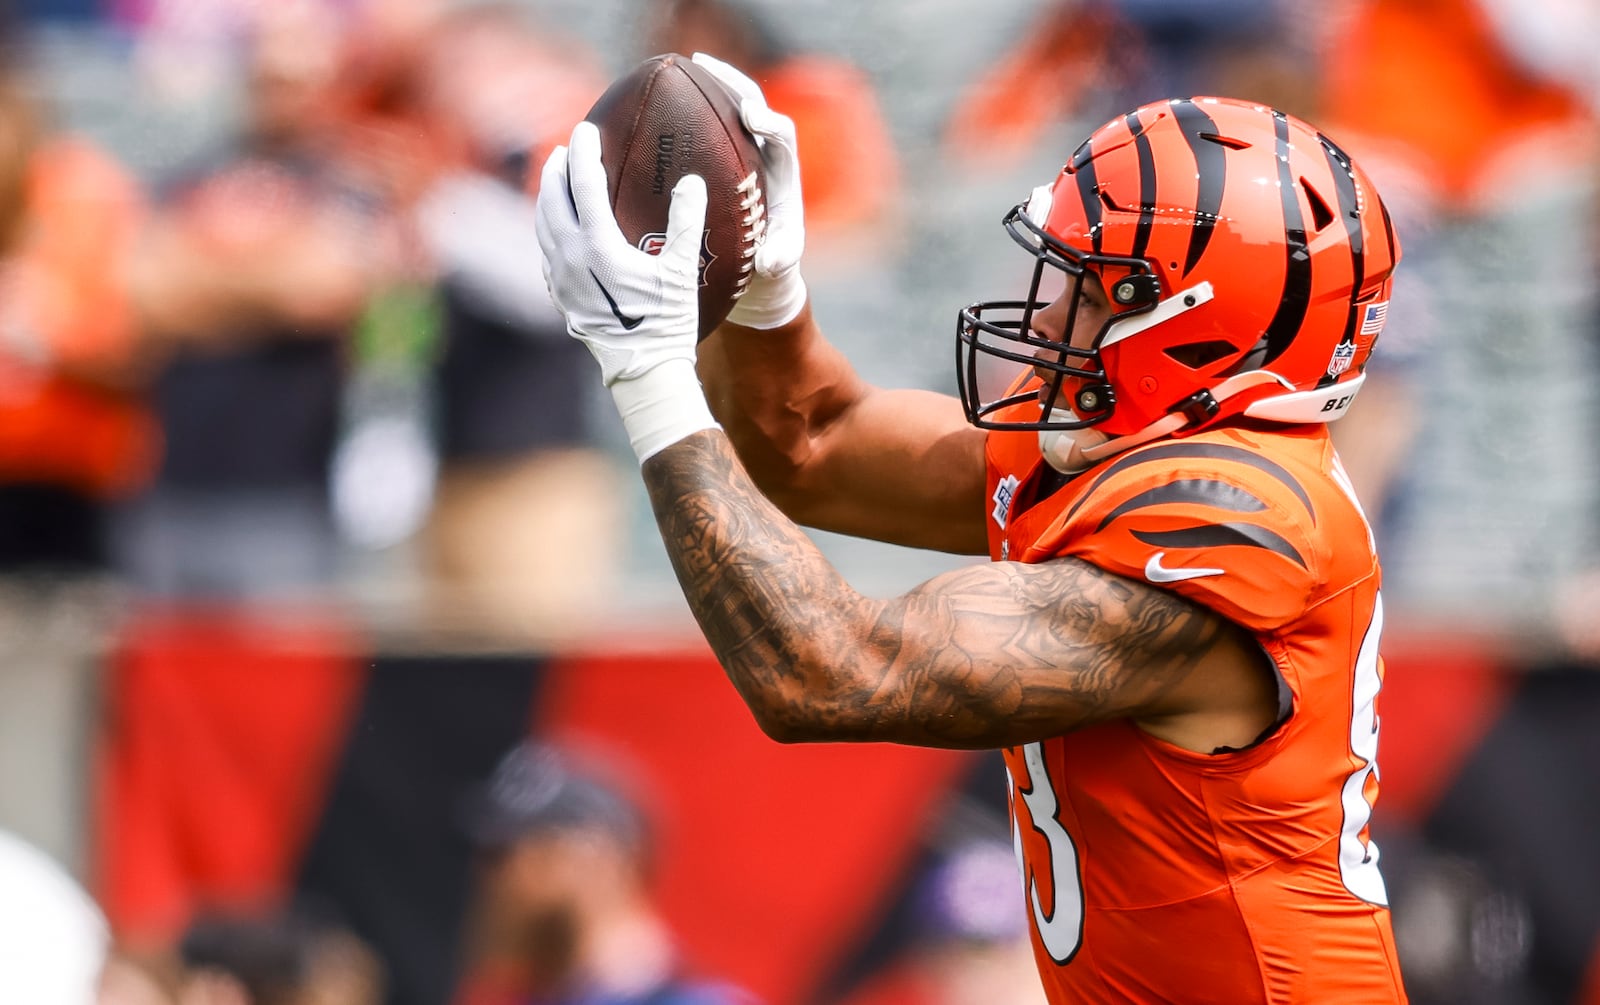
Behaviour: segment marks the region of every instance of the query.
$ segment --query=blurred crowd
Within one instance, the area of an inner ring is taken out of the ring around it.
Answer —
[[[472,849],[461,929],[446,954],[454,959],[453,991],[438,999],[399,983],[405,962],[384,958],[333,903],[299,895],[256,904],[221,903],[194,911],[168,945],[155,947],[118,940],[92,896],[52,858],[0,828],[0,883],[8,893],[0,908],[0,1000],[49,1005],[375,1005],[429,1001],[452,1005],[764,1005],[762,999],[728,979],[707,973],[688,958],[657,897],[660,852],[648,783],[612,749],[591,742],[560,745],[529,739],[506,750],[486,777],[464,792],[452,825]],[[1025,918],[1016,906],[1017,866],[1004,812],[993,799],[954,795],[942,821],[916,840],[918,855],[870,969],[814,999],[841,1005],[1043,1005]]]
[[[1087,127],[1151,99],[1208,92],[1259,100],[1318,123],[1363,163],[1387,198],[1406,249],[1389,323],[1359,407],[1335,429],[1343,459],[1378,530],[1391,602],[1425,618],[1600,660],[1600,62],[1600,8],[1577,0],[1013,0],[988,5],[751,0],[158,0],[14,1],[0,18],[0,557],[7,621],[41,631],[55,596],[109,583],[115,600],[89,602],[91,635],[135,608],[331,611],[473,645],[546,646],[581,637],[630,604],[676,604],[636,489],[583,348],[566,336],[543,288],[530,201],[540,165],[613,76],[653,52],[707,50],[747,70],[799,128],[811,280],[820,319],[872,379],[949,390],[949,326],[957,307],[1024,283],[998,223],[1005,210],[1054,170]],[[113,965],[114,1001],[197,1005],[361,1005],[382,1000],[382,964],[338,923],[313,910],[265,919],[197,918],[177,952],[181,978]],[[608,828],[605,839],[493,854],[491,917],[558,847],[639,910],[619,925],[669,971],[669,941],[635,896],[641,847],[621,816],[562,791]],[[49,659],[31,651],[0,674],[0,743],[7,764],[59,747],[73,701],[42,717],[26,708],[63,679]],[[514,932],[488,932],[484,973],[465,1004],[537,1001]],[[828,544],[844,568],[920,576],[926,559]],[[1013,934],[964,938],[990,968]],[[672,1002],[738,1001],[733,989],[691,990]],[[498,951],[525,985],[501,995]],[[286,973],[323,983],[332,990],[281,989]],[[82,755],[65,748],[52,781]]]
[[[221,602],[382,600],[425,622],[524,636],[572,630],[616,594],[622,574],[654,562],[588,373],[542,291],[528,197],[539,165],[614,73],[653,51],[709,49],[748,69],[799,125],[818,311],[872,377],[944,387],[938,318],[983,286],[1018,282],[987,252],[991,218],[1087,124],[1159,96],[1205,92],[1254,96],[1323,125],[1368,165],[1395,208],[1410,262],[1366,406],[1340,429],[1346,462],[1386,538],[1391,598],[1428,613],[1470,611],[1521,628],[1591,598],[1600,476],[1594,456],[1596,96],[1593,7],[1550,2],[1540,18],[1505,0],[1343,1],[1306,10],[1270,0],[1015,3],[943,74],[939,110],[897,47],[878,66],[841,43],[879,26],[845,14],[830,28],[761,0],[660,0],[614,10],[631,30],[586,39],[553,1],[359,0],[151,2],[96,7],[98,31],[116,36],[131,93],[127,115],[226,92],[218,126],[182,154],[75,123],[70,70],[29,50],[56,4],[36,3],[12,14],[1,94],[7,161],[0,165],[4,410],[0,433],[0,569],[21,573],[96,570],[150,598]],[[982,265],[954,266],[953,247],[977,248]],[[956,16],[932,14],[925,32],[953,31]]]
[[[225,128],[179,162],[139,174],[87,131],[65,129],[30,70],[25,23],[12,25],[4,84],[6,152],[4,403],[0,451],[0,571],[23,574],[107,573],[144,601],[243,605],[372,600],[415,619],[523,642],[576,631],[612,591],[628,545],[623,480],[589,405],[594,383],[543,290],[530,201],[540,165],[607,83],[607,63],[586,45],[517,4],[397,0],[219,3],[157,3],[120,14],[133,66],[149,68],[151,95],[186,85],[168,60],[221,61],[238,96]],[[868,234],[884,222],[895,193],[895,156],[866,75],[842,60],[794,52],[735,7],[686,0],[640,6],[640,37],[620,59],[675,49],[714,48],[757,73],[821,151],[831,129],[859,137],[850,156],[816,156],[807,163],[818,241]]]

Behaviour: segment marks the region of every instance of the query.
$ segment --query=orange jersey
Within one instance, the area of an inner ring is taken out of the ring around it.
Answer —
[[[1121,576],[1170,589],[1248,629],[1269,655],[1292,697],[1292,713],[1268,738],[1242,751],[1201,755],[1158,740],[1125,719],[1006,751],[1013,816],[1036,957],[1050,1001],[1058,1003],[1392,1003],[1405,1001],[1382,880],[1367,826],[1377,791],[1375,698],[1381,685],[1379,567],[1368,526],[1336,459],[1325,425],[1273,429],[1221,428],[1137,448],[1109,459],[1027,508],[1012,508],[1042,467],[1036,433],[991,433],[988,440],[991,556],[1030,564],[1072,555]]]

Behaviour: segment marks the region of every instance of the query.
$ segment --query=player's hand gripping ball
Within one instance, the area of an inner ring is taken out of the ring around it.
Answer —
[[[636,247],[655,254],[666,239],[668,212],[675,183],[687,173],[702,176],[707,187],[707,210],[700,252],[699,335],[702,339],[721,324],[751,281],[755,256],[766,228],[765,183],[758,144],[740,120],[740,98],[708,71],[682,55],[671,53],[652,57],[610,86],[585,117],[598,127],[612,210],[623,236]]]

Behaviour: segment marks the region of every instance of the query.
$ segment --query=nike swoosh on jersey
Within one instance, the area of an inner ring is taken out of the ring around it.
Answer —
[[[626,331],[631,331],[638,327],[643,321],[644,317],[634,317],[626,315],[621,311],[617,302],[592,269],[589,269],[591,276],[595,281],[613,314]]]
[[[1144,571],[1146,578],[1152,583],[1169,583],[1224,574],[1225,570],[1217,568],[1202,567],[1182,568],[1169,568],[1161,564],[1165,555],[1164,551],[1153,554],[1147,561]]]

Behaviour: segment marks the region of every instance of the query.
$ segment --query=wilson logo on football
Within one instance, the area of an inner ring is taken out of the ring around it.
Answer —
[[[666,234],[661,232],[646,233],[639,241],[637,247],[641,250],[653,256],[661,254],[666,242]],[[699,271],[700,285],[705,287],[707,280],[707,270],[717,257],[709,248],[709,235],[703,235]]]

